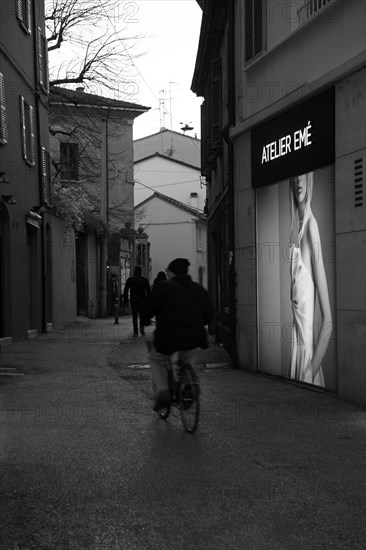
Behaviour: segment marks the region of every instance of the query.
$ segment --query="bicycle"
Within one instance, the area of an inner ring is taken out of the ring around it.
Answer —
[[[176,407],[179,410],[182,423],[185,430],[189,433],[194,433],[198,426],[200,411],[200,387],[198,377],[192,365],[188,363],[184,363],[179,360],[177,364],[178,376],[175,378],[173,367],[173,360],[171,359],[167,365],[167,369],[168,385],[171,397],[171,404],[160,409],[157,412],[160,418],[165,420],[169,417],[172,407]],[[145,340],[148,350],[151,351],[152,340],[148,335]],[[153,392],[155,395],[155,389],[153,386]]]
[[[181,419],[183,426],[188,433],[194,433],[198,426],[200,411],[200,388],[198,378],[192,365],[188,363],[182,363],[178,362],[178,375],[176,379],[174,375],[172,363],[170,361],[167,369],[169,390],[171,395],[171,405],[166,406],[158,410],[158,415],[165,420],[169,417],[172,405],[179,409]]]

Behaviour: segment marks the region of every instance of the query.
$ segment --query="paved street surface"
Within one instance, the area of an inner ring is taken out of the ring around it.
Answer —
[[[77,323],[24,342],[3,347],[0,353],[0,550],[7,550],[182,550],[297,550],[330,549],[360,550],[366,548],[366,411],[330,395],[232,368],[223,349],[213,343],[209,350],[198,351],[200,381],[202,388],[202,414],[198,431],[194,435],[184,432],[177,410],[173,411],[168,421],[161,420],[152,410],[151,381],[144,338],[132,338],[132,324],[129,315],[114,326],[114,318],[94,320],[79,318]]]

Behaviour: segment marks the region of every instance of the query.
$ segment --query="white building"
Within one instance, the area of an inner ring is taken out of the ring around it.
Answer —
[[[150,196],[156,191],[180,201],[188,205],[192,205],[192,193],[195,198],[193,206],[197,207],[203,212],[205,203],[206,193],[205,185],[201,183],[200,168],[176,159],[168,157],[159,153],[155,153],[134,162],[135,172],[135,181],[134,196],[135,206],[143,201]]]
[[[206,187],[204,179],[201,175],[200,161],[201,155],[199,139],[163,129],[161,132],[134,141],[134,158],[135,178],[134,197],[136,230],[140,225],[148,235],[151,262],[150,281],[152,282],[158,272],[165,269],[170,260],[176,257],[187,257],[191,263],[190,273],[195,281],[201,282],[205,287],[207,283],[207,264],[206,255],[207,249],[205,205],[206,197]]]
[[[190,262],[189,272],[193,280],[207,287],[206,216],[199,210],[157,192],[135,207],[135,215],[149,237],[151,265],[150,274],[150,282],[151,284],[159,271],[164,271],[171,260],[177,257],[186,257]]]

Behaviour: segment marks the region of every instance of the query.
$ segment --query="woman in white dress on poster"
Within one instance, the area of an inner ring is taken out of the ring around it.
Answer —
[[[290,179],[290,189],[291,227],[290,233],[291,281],[291,302],[293,314],[292,342],[290,372],[290,377],[300,381],[324,387],[324,378],[321,364],[327,349],[330,336],[332,317],[318,225],[311,208],[314,174],[310,172]],[[318,335],[314,346],[314,334],[316,327],[314,315],[316,295],[320,306],[321,320]]]

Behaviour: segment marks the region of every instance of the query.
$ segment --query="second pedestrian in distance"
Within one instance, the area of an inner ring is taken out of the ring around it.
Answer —
[[[130,302],[132,314],[133,328],[133,336],[138,337],[138,328],[139,326],[141,335],[145,334],[143,325],[141,324],[140,317],[140,307],[142,302],[150,292],[150,285],[148,279],[142,276],[142,270],[141,266],[136,266],[134,270],[134,275],[127,279],[124,290],[124,304],[126,305]]]

